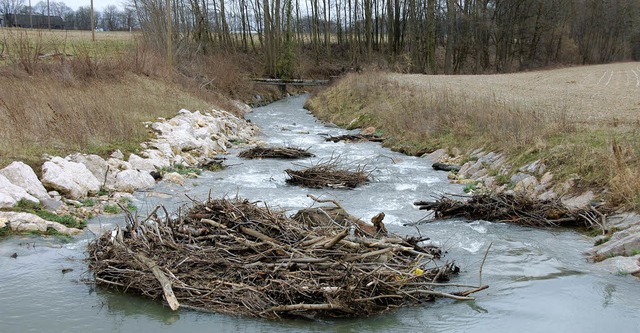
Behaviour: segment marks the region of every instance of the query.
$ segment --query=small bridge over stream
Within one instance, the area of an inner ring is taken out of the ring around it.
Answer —
[[[331,80],[318,80],[296,79],[278,79],[260,78],[256,78],[252,80],[255,84],[266,85],[275,85],[279,86],[283,95],[287,93],[287,85],[294,86],[318,86],[330,84]]]

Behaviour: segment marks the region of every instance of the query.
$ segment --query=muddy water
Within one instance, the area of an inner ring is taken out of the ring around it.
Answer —
[[[292,211],[312,205],[307,193],[341,201],[348,211],[366,220],[384,210],[389,231],[404,234],[421,234],[439,242],[447,251],[446,258],[457,262],[463,270],[454,282],[478,284],[480,265],[488,244],[493,244],[482,272],[482,283],[491,285],[489,289],[476,295],[478,300],[463,302],[443,300],[373,318],[316,322],[298,321],[276,322],[181,310],[174,313],[160,303],[95,287],[81,282],[90,275],[83,260],[87,243],[93,236],[90,231],[68,243],[37,237],[18,237],[0,241],[0,332],[164,332],[325,332],[395,331],[400,332],[601,332],[605,331],[640,332],[640,288],[636,279],[594,270],[581,254],[590,244],[589,240],[572,231],[538,230],[481,221],[447,220],[411,227],[402,225],[425,218],[426,213],[415,209],[411,203],[415,200],[432,198],[443,193],[461,194],[463,188],[448,183],[445,174],[432,171],[429,160],[410,157],[391,152],[373,143],[354,144],[326,143],[323,137],[347,133],[341,129],[325,127],[302,109],[305,96],[288,99],[257,109],[247,117],[263,129],[262,140],[273,145],[287,145],[308,148],[318,157],[294,162],[269,160],[249,161],[229,155],[227,171],[206,173],[182,187],[162,183],[153,190],[136,194],[136,204],[142,216],[160,203],[176,209],[194,199],[205,200],[210,193],[215,197],[237,195]],[[284,169],[308,166],[335,157],[343,164],[364,166],[375,179],[372,183],[354,190],[309,190],[285,185]],[[90,221],[91,230],[107,229],[122,221],[122,216],[108,217],[101,216]],[[63,274],[62,269],[74,269]]]

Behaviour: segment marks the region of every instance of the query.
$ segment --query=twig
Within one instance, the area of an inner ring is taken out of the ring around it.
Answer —
[[[492,241],[487,248],[483,257],[483,258],[479,271],[479,285],[482,286],[482,273],[484,264],[488,255],[490,249],[492,245]]]

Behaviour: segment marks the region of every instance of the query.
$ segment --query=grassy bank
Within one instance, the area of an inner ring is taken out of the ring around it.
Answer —
[[[180,59],[173,67],[168,67],[163,58],[145,46],[133,33],[96,33],[97,42],[91,42],[90,33],[51,32],[17,29],[1,29],[0,34],[0,168],[14,160],[21,160],[38,167],[43,154],[64,155],[75,151],[103,155],[119,148],[126,153],[136,151],[141,143],[149,138],[149,132],[141,123],[161,117],[172,117],[179,109],[202,110],[221,108],[232,112],[239,111],[229,98],[249,101],[255,92],[249,79],[251,67],[242,65],[253,62],[245,56],[211,55],[205,58]]]
[[[640,210],[640,134],[640,124],[625,118],[624,124],[614,116],[607,121],[590,122],[583,117],[578,117],[566,107],[556,106],[542,98],[501,98],[491,93],[481,94],[473,93],[477,88],[460,89],[454,85],[424,84],[417,82],[404,82],[384,73],[351,74],[328,89],[314,96],[307,105],[318,117],[349,128],[373,126],[388,139],[385,144],[393,149],[413,155],[419,155],[440,148],[458,149],[464,153],[477,148],[506,153],[514,165],[523,165],[538,159],[543,160],[558,180],[579,177],[577,188],[592,188],[611,204],[629,209]],[[415,77],[410,80],[423,81],[425,77]]]

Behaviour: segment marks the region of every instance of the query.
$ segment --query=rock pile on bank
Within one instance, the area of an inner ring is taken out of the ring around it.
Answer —
[[[76,204],[88,197],[95,197],[100,191],[112,193],[111,197],[123,197],[122,193],[130,193],[152,187],[157,182],[151,174],[177,166],[194,168],[209,163],[216,155],[226,152],[234,143],[249,142],[257,131],[257,127],[228,112],[215,109],[205,113],[199,111],[193,112],[183,109],[174,117],[144,124],[156,133],[156,137],[143,145],[140,154],[130,154],[127,158],[119,151],[114,152],[109,158],[105,159],[97,155],[75,153],[65,157],[52,156],[46,157],[42,167],[42,177],[38,177],[32,168],[24,163],[17,161],[0,170],[0,208],[12,208],[22,201],[27,201],[54,211],[69,211],[68,203]],[[8,226],[17,231],[32,230],[45,230],[53,225],[48,221],[33,219],[26,223],[23,215],[5,214],[0,217],[0,227]],[[178,183],[184,180],[177,174],[166,177]],[[70,231],[54,226],[58,231],[64,233],[76,233],[76,229]],[[27,224],[30,229],[24,229]]]

